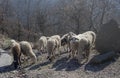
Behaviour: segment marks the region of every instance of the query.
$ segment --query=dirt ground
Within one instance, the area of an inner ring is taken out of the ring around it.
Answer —
[[[111,61],[104,62],[103,64],[94,65],[90,65],[89,63],[82,65],[78,64],[77,60],[75,59],[68,59],[68,53],[62,53],[60,57],[57,56],[55,61],[51,63],[52,62],[49,62],[46,58],[47,54],[46,53],[41,55],[40,52],[36,52],[36,54],[38,58],[38,62],[36,64],[32,65],[31,65],[29,61],[24,63],[22,66],[23,67],[22,69],[14,70],[13,66],[12,65],[8,65],[2,66],[0,68],[0,78],[120,78],[120,58],[111,60]],[[5,61],[5,59],[9,59],[9,60],[12,58],[5,57],[3,61]],[[9,64],[11,64],[10,62]]]

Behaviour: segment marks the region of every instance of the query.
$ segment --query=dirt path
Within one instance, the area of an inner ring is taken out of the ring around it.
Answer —
[[[71,60],[67,58],[68,54],[67,53],[63,53],[60,57],[56,57],[57,61],[56,59],[53,63],[51,63],[47,60],[46,59],[46,54],[41,55],[40,53],[36,53],[36,54],[38,58],[38,62],[36,64],[32,65],[31,65],[27,63],[28,64],[23,65],[24,68],[20,70],[12,70],[12,67],[8,65],[7,67],[3,66],[0,68],[4,67],[5,69],[0,74],[0,78],[120,78],[120,58],[116,59],[118,60],[113,60],[108,62],[102,63],[104,64],[94,65],[88,65],[90,64],[80,65],[78,64],[77,60],[73,59]],[[7,59],[6,63],[8,61]],[[5,57],[7,58],[6,55]]]

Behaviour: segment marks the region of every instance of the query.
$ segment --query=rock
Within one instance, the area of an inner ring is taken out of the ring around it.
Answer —
[[[2,55],[1,53],[0,62],[0,67],[8,65],[11,65],[13,60],[11,56],[9,54],[5,53],[3,53]]]
[[[100,63],[101,63],[105,61],[113,59],[116,55],[117,54],[113,51],[105,53],[102,54],[96,55],[90,60],[90,63],[95,63],[93,64]]]
[[[113,19],[111,19],[108,23],[104,24],[100,27],[100,30],[97,34],[96,42],[96,46],[97,50],[101,53],[112,51],[120,51],[120,35],[119,37],[120,33],[120,29],[118,23]]]

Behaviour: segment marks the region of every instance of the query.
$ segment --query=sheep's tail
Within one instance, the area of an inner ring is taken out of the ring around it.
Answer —
[[[92,46],[91,44],[92,49],[95,48],[95,47],[96,35],[93,31],[91,34],[92,36]]]
[[[96,35],[93,31],[91,34],[93,39],[92,40],[92,44],[95,44],[96,36]]]

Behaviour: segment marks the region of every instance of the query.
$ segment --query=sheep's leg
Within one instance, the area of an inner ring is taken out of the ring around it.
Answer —
[[[71,51],[70,49],[68,58],[71,58],[72,53],[72,49]]]
[[[15,53],[13,54],[14,62],[13,61],[15,69],[17,69],[19,64],[18,61],[18,55]]]
[[[75,54],[74,50],[70,53],[72,53],[71,58],[74,58],[74,52]]]
[[[68,51],[70,55],[68,56],[71,58],[72,58],[73,52],[73,48],[72,48],[70,43],[69,42],[68,47],[70,50],[71,51]]]
[[[42,45],[41,50],[42,55],[44,51],[44,47]]]
[[[19,67],[21,67],[21,62],[20,58],[21,56],[21,52],[20,55],[19,54],[18,59]]]
[[[58,49],[59,57],[62,53],[61,52],[61,46],[59,44]]]
[[[39,50],[42,55],[42,45],[41,45]]]
[[[63,48],[64,52],[68,51],[67,50],[67,45],[64,45]]]
[[[53,52],[52,56],[53,54],[53,59],[55,59],[55,53],[56,49],[54,47],[52,54]]]
[[[88,62],[90,51],[91,50],[86,50],[85,57],[85,62]]]
[[[37,58],[35,54],[33,55],[34,63],[37,63]]]
[[[47,48],[45,46],[45,54],[47,52]]]
[[[22,56],[25,57],[23,59],[25,60],[23,60],[25,64],[29,64],[28,59],[30,58],[26,55]]]
[[[43,46],[42,54],[43,53],[45,52],[45,47]]]
[[[74,48],[71,48],[71,59],[74,58],[75,54],[75,52]]]
[[[75,58],[76,58],[78,54],[78,50],[76,50],[75,54]]]
[[[67,46],[67,52],[71,51],[69,50],[70,48],[68,43]]]
[[[43,49],[43,53],[47,52],[45,51],[46,49],[44,45]]]
[[[78,47],[78,52],[76,56],[76,57],[78,60],[79,64],[82,64],[81,60],[82,61],[83,54],[82,56],[82,51],[81,46],[79,49]]]
[[[55,57],[55,48],[53,48],[51,54],[50,53],[51,56],[49,58],[50,62],[51,60],[52,62]]]
[[[72,47],[70,47],[70,42],[68,45],[68,53],[70,51]]]
[[[47,50],[48,55],[47,58],[48,59],[50,59],[51,53],[51,52]]]

